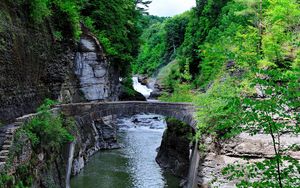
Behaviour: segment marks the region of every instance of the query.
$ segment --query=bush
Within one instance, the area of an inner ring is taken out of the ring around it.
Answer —
[[[76,39],[78,39],[81,33],[80,24],[80,14],[79,9],[76,3],[76,1],[72,0],[33,0],[31,1],[30,2],[30,15],[35,24],[39,24],[43,23],[44,20],[48,17],[54,14],[61,14],[61,13],[66,16],[59,18],[63,20],[61,21],[69,23],[72,34],[72,36]]]
[[[186,84],[177,84],[175,88],[173,93],[172,94],[164,93],[159,99],[163,101],[172,102],[193,102],[194,98],[194,94],[192,90],[191,92],[191,86]]]
[[[42,23],[47,16],[51,15],[51,11],[49,5],[50,7],[50,1],[48,0],[33,0],[31,1],[30,2],[30,8],[31,12],[30,15],[36,24],[37,23]]]
[[[241,105],[240,92],[237,84],[233,78],[227,77],[229,78],[225,78],[225,81],[218,80],[214,82],[210,89],[205,93],[198,95],[195,102],[199,107],[197,112],[198,126],[198,136],[208,133],[215,135],[219,138],[224,138],[230,137],[239,133],[238,130],[233,129],[234,125],[240,121],[239,116],[240,118]]]
[[[26,124],[22,129],[24,129],[26,133],[32,144],[33,148],[41,147],[47,151],[58,151],[62,145],[66,143],[74,140],[73,136],[70,134],[64,124],[65,124],[61,114],[57,115],[51,114],[50,109],[51,105],[55,104],[53,100],[46,99],[44,103],[38,109],[39,115],[35,117]]]

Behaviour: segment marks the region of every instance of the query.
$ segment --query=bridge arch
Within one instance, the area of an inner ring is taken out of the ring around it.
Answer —
[[[179,120],[191,126],[196,131],[196,121],[194,117],[195,107],[190,103],[179,103],[157,102],[131,101],[118,101],[116,102],[98,102],[84,103],[68,104],[64,104],[59,106],[62,112],[67,116],[80,116],[83,118],[85,117],[89,119],[96,120],[106,116],[113,115],[122,116],[139,114],[140,113],[150,113],[162,115],[167,117],[171,117]]]
[[[62,112],[67,116],[73,116],[71,117],[79,116],[81,123],[85,124],[85,122],[96,121],[106,116],[113,115],[122,116],[129,115],[133,115],[143,113],[152,113],[174,118],[179,120],[189,125],[196,131],[197,122],[194,115],[196,110],[195,106],[190,103],[177,103],[159,102],[137,101],[119,101],[115,102],[101,102],[81,103],[63,104],[58,106],[61,112]],[[187,180],[187,188],[197,188],[197,180],[198,168],[200,159],[200,155],[198,149],[198,142],[196,141],[190,160],[190,163]]]

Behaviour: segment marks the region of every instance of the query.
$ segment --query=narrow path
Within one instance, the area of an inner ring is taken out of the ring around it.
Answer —
[[[0,144],[1,148],[0,153],[0,171],[4,168],[8,158],[10,148],[11,148],[13,142],[14,134],[19,127],[20,127],[21,123],[22,122],[16,122],[18,123],[13,123],[3,127],[1,127],[0,132]]]

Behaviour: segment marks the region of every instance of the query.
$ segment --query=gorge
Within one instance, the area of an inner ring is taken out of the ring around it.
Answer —
[[[149,0],[0,0],[0,187],[7,188],[82,188],[86,187],[129,188],[155,188],[170,187],[199,188],[268,187],[273,188],[300,187],[300,133],[299,122],[300,34],[300,3],[296,0],[188,0],[195,6],[178,15],[167,17],[149,15],[147,9],[153,9]],[[180,7],[179,0],[168,4],[167,1],[153,0],[169,10]]]

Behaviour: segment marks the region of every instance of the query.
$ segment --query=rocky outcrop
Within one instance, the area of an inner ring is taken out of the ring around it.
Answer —
[[[73,64],[75,44],[69,41],[61,42],[56,42],[53,37],[52,28],[54,20],[49,20],[43,24],[35,25],[32,24],[28,10],[17,3],[13,1],[1,1],[0,4],[0,105],[0,121],[5,122],[10,121],[17,117],[33,112],[41,103],[46,98],[59,99],[64,102],[76,102],[83,101],[77,87],[79,83],[74,75],[73,68]]]
[[[75,144],[74,158],[72,168],[72,175],[76,175],[84,168],[85,164],[93,154],[100,150],[109,149],[115,149],[120,147],[117,141],[117,129],[116,125],[113,121],[113,116],[108,116],[95,120],[90,119],[90,117],[86,116],[76,117],[77,131],[76,142],[75,140],[76,146]]]
[[[273,144],[272,143],[271,136],[262,134],[251,136],[243,132],[242,134],[234,138],[218,144],[211,139],[211,137],[207,137],[203,143],[206,147],[205,153],[202,152],[202,158],[200,162],[198,177],[198,185],[201,187],[219,187],[234,188],[237,181],[235,180],[229,181],[231,180],[226,179],[226,176],[222,174],[222,169],[231,164],[245,164],[249,161],[251,163],[261,161],[267,158],[274,156]],[[300,144],[300,139],[296,136],[292,136],[287,134],[281,137],[281,141],[282,149],[286,148],[293,144]],[[286,154],[296,159],[300,160],[300,151],[287,151]]]
[[[138,75],[137,78],[138,78],[138,82],[142,84],[143,85],[148,85],[148,76],[144,75]]]
[[[192,134],[191,128],[187,125],[175,120],[167,119],[167,129],[164,133],[161,144],[159,148],[158,153],[156,159],[157,163],[162,167],[171,171],[175,175],[182,178],[186,178],[188,174],[189,167],[190,149],[190,141],[187,136]]]
[[[166,88],[163,85],[160,80],[152,78],[149,79],[148,87],[152,89],[153,91],[152,90],[150,97],[148,98],[153,99],[158,99],[163,93],[168,92]]]
[[[149,98],[150,99],[158,99],[164,92],[168,92],[166,90],[157,78],[148,77],[144,75],[138,75],[138,80],[142,85],[146,85],[149,88],[153,90],[150,95]]]
[[[120,88],[119,83],[119,71],[110,64],[107,57],[104,54],[103,50],[98,41],[98,40],[89,33],[85,33],[80,39],[78,51],[76,52],[75,65],[75,73],[80,81],[80,89],[88,101],[99,100],[109,100],[107,101],[117,100]]]

